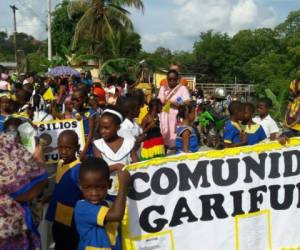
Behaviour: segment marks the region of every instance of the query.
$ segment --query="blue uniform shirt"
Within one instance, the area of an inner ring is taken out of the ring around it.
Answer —
[[[72,113],[72,115],[74,118],[78,118],[76,116],[78,113],[81,117],[83,121],[84,131],[85,136],[87,136],[89,132],[89,121],[88,123],[89,118],[97,114],[97,113],[94,109],[90,109],[85,112],[76,112],[76,111]]]
[[[267,137],[264,130],[262,126],[258,124],[254,124],[249,127],[248,124],[245,128],[245,132],[247,136],[247,145],[254,145],[259,143],[267,138]]]
[[[241,143],[240,135],[241,131],[240,125],[237,123],[230,120],[225,124],[224,131],[224,137],[223,135],[224,141],[225,143],[232,144]]]
[[[120,249],[120,241],[118,241],[118,227],[119,223],[105,223],[105,218],[108,212],[109,207],[104,205],[96,205],[92,204],[85,200],[81,200],[77,202],[75,209],[75,221],[77,230],[80,236],[80,241],[79,245],[78,250],[95,249]],[[118,248],[115,247],[118,245]]]
[[[175,139],[176,145],[176,149],[177,153],[179,153],[183,151],[183,143],[182,134],[187,130],[189,130],[191,132],[189,140],[189,151],[192,152],[196,152],[198,151],[200,147],[199,146],[198,137],[194,128],[190,126],[178,126],[176,129],[176,141]]]
[[[68,164],[58,164],[57,171],[55,188],[49,204],[49,207],[45,218],[49,221],[55,221],[71,227],[73,220],[73,216],[74,208],[78,200],[80,200],[82,197],[78,182],[79,178],[80,160],[77,160]]]

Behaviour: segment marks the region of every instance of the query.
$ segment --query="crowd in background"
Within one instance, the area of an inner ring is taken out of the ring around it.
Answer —
[[[34,214],[40,202],[50,204],[45,218],[52,223],[52,234],[56,249],[85,249],[89,247],[112,249],[121,249],[121,238],[119,224],[124,214],[129,174],[123,170],[126,165],[137,162],[173,154],[192,153],[203,150],[205,140],[201,138],[206,125],[203,114],[207,111],[214,121],[212,126],[216,126],[216,119],[225,123],[218,129],[218,149],[259,144],[266,140],[278,140],[284,144],[288,137],[298,135],[296,115],[298,111],[298,82],[293,82],[291,86],[290,103],[289,107],[293,107],[287,116],[290,121],[288,131],[281,131],[270,115],[271,101],[266,98],[258,100],[256,104],[218,97],[207,98],[201,89],[192,91],[188,89],[187,83],[181,79],[177,68],[174,64],[167,73],[167,77],[156,91],[151,83],[141,81],[136,82],[113,75],[104,82],[97,78],[92,78],[88,72],[81,72],[79,77],[70,76],[42,77],[32,74],[17,77],[13,75],[1,74],[0,87],[0,181],[0,249],[40,249],[38,226],[41,215]],[[34,131],[35,127],[34,122],[75,119],[84,123],[85,145],[79,145],[79,137],[74,131],[66,130],[56,137],[60,159],[55,170],[55,186],[49,198],[45,199],[43,190],[47,184],[48,177],[43,158],[43,140],[38,141],[30,154],[22,145],[22,134]],[[119,190],[114,189],[117,177],[119,181]],[[4,213],[9,214],[4,219]]]

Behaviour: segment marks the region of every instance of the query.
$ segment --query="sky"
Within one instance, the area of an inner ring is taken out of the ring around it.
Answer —
[[[263,27],[274,27],[285,19],[290,11],[300,9],[300,0],[144,0],[145,8],[144,13],[131,9],[129,10],[134,24],[135,30],[141,35],[143,47],[146,51],[154,51],[157,47],[162,46],[173,50],[191,50],[195,41],[199,37],[200,33],[212,29],[219,32],[227,32],[230,36],[243,29],[253,29]],[[12,12],[8,5],[15,5],[18,7],[17,16],[17,31],[29,33],[38,39],[45,39],[47,36],[46,30],[47,14],[47,0],[0,0],[0,30],[5,31],[12,32],[13,27]],[[62,0],[52,0],[53,7]]]

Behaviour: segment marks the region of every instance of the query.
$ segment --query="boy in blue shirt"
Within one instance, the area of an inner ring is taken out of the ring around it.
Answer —
[[[246,103],[245,106],[243,122],[244,130],[246,134],[247,138],[247,145],[254,145],[259,143],[267,138],[266,134],[262,126],[258,124],[256,124],[253,120],[252,121],[255,110],[255,106],[251,103]]]
[[[52,232],[55,245],[55,250],[77,250],[79,239],[79,237],[75,227],[73,214],[76,203],[82,197],[78,182],[79,178],[80,161],[76,157],[80,147],[78,142],[79,142],[78,136],[74,131],[66,130],[61,133],[58,138],[58,150],[60,158],[57,169],[55,189],[50,201],[48,210],[46,216],[46,220],[53,222]]]
[[[226,148],[230,148],[242,146],[247,145],[247,138],[245,134],[242,130],[240,124],[240,123],[243,119],[244,108],[244,104],[238,101],[234,101],[232,102],[231,102],[228,108],[230,115],[230,120],[225,124],[224,131],[224,137],[223,135],[224,143]]]
[[[118,233],[118,222],[121,222],[124,215],[126,203],[126,192],[130,176],[127,171],[118,171],[119,185],[119,192],[110,208],[108,200],[111,200],[107,193],[111,186],[110,173],[107,163],[102,158],[90,158],[84,161],[83,160],[80,170],[80,186],[84,199],[77,202],[75,209],[75,221],[77,230],[80,236],[80,241],[78,250],[95,249],[121,249],[120,239]]]

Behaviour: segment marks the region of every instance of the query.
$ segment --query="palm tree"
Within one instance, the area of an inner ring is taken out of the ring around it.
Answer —
[[[79,9],[84,10],[84,14],[77,24],[74,36],[73,49],[77,47],[80,40],[89,41],[90,46],[89,46],[91,54],[98,55],[101,59],[101,53],[106,40],[110,39],[116,32],[125,30],[132,31],[133,27],[132,23],[129,17],[129,12],[122,6],[134,7],[143,10],[144,6],[142,0],[74,0],[70,2],[68,10],[70,16]]]

